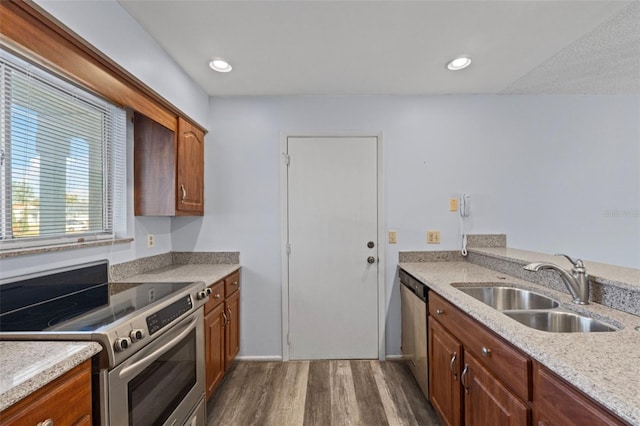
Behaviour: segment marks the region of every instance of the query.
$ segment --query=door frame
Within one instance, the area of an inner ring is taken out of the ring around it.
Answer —
[[[335,138],[366,137],[377,138],[377,208],[378,272],[377,276],[378,306],[378,359],[382,361],[386,359],[386,284],[385,280],[386,250],[386,243],[384,211],[383,136],[383,132],[338,132],[334,133],[320,132],[281,132],[280,154],[281,186],[281,227],[282,295],[281,299],[282,307],[282,361],[290,361],[290,347],[288,339],[289,332],[289,257],[287,253],[288,231],[288,191],[287,172],[288,138]]]

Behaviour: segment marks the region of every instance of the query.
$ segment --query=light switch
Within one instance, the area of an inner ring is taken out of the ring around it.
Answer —
[[[396,244],[397,242],[397,232],[395,231],[391,231],[391,229],[388,233],[388,240],[389,244]]]
[[[458,210],[458,199],[456,198],[450,198],[449,203],[449,208],[450,212],[457,212]]]

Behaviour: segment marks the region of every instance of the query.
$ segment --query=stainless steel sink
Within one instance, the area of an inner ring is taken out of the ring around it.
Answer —
[[[510,287],[458,287],[459,290],[492,307],[500,311],[517,310],[544,309],[551,309],[559,306],[558,302],[550,298],[531,291]]]
[[[528,290],[512,287],[481,285],[483,286],[462,287],[457,286],[457,289],[486,304],[519,322],[529,327],[539,330],[558,333],[583,332],[601,332],[618,331],[615,327],[589,317],[561,309],[558,301],[543,295]]]
[[[504,312],[504,314],[529,327],[544,331],[560,333],[581,332],[604,332],[617,331],[617,329],[597,320],[577,314],[560,311],[512,311],[510,312]]]

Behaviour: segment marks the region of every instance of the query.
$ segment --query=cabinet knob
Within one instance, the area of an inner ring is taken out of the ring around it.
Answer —
[[[437,315],[441,315],[445,312],[444,311],[440,309],[436,309],[436,313]]]
[[[54,426],[54,423],[52,419],[47,419],[45,420],[37,423],[37,426]]]
[[[481,351],[483,357],[487,357],[491,355],[491,350],[485,347],[483,347]]]
[[[218,293],[213,296],[215,297],[213,298],[218,299],[222,296]]]
[[[238,281],[233,281],[235,282],[232,282],[233,287],[234,286],[238,286],[239,285]]]

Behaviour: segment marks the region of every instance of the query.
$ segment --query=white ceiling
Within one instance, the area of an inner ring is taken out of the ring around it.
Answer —
[[[456,1],[346,1],[311,0],[297,1],[192,1],[188,0],[156,1],[118,1],[159,43],[209,95],[393,94],[514,93],[570,93],[601,94],[640,93],[640,3],[636,1],[572,1],[566,0]],[[446,70],[445,63],[461,53],[473,57],[471,68],[456,72]],[[223,57],[233,65],[233,71],[226,74],[215,73],[207,67],[212,57]]]

